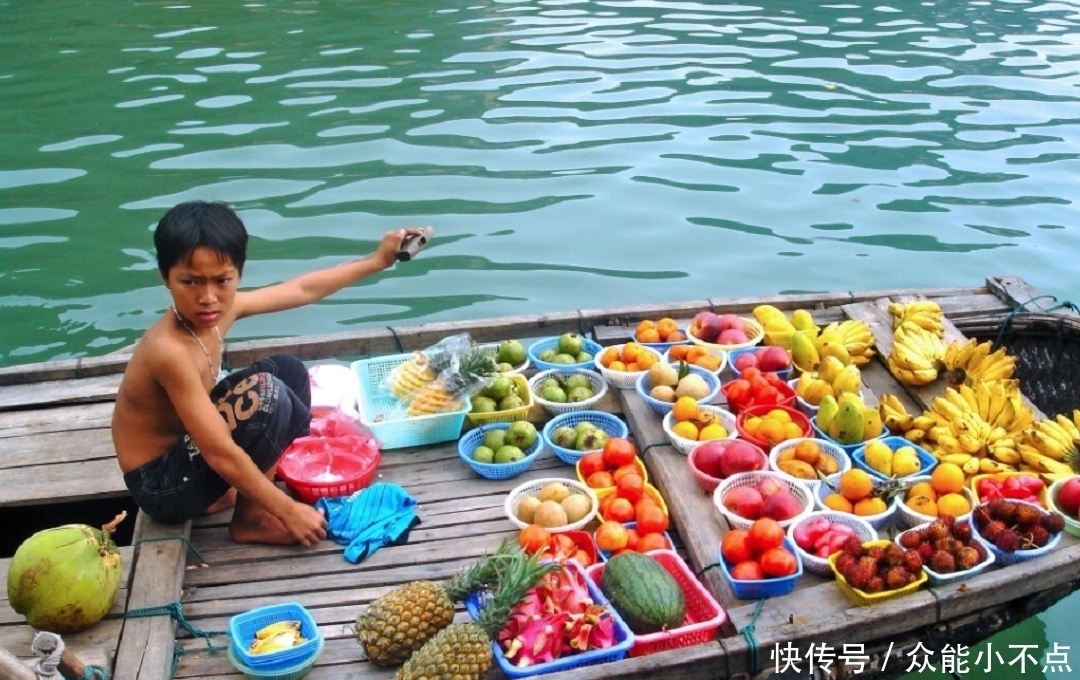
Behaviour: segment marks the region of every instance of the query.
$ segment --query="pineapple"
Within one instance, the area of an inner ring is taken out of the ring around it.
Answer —
[[[417,351],[406,361],[392,369],[387,377],[391,392],[395,398],[401,399],[436,379],[438,374],[432,368],[428,357],[422,352]]]
[[[442,587],[430,581],[411,582],[374,600],[357,618],[356,631],[358,642],[362,645],[369,660],[382,666],[399,665],[439,631],[453,621],[455,604],[462,602],[468,594],[496,583],[500,565],[522,552],[515,543],[504,542],[495,552],[447,580]]]
[[[406,416],[413,417],[460,409],[458,396],[470,392],[487,376],[497,372],[497,367],[489,353],[472,344],[468,352],[461,355],[446,353],[438,353],[429,358],[428,369],[438,377],[424,384],[411,394]]]
[[[395,680],[479,680],[487,674],[493,663],[492,642],[509,621],[516,606],[522,602],[527,594],[548,572],[557,567],[556,563],[539,564],[539,553],[527,559],[522,552],[519,558],[506,564],[501,571],[498,588],[475,622],[450,624],[422,646],[396,673]]]

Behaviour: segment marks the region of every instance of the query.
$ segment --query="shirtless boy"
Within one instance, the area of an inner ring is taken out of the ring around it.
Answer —
[[[235,542],[314,545],[326,536],[326,519],[311,506],[295,501],[273,483],[277,462],[284,449],[297,437],[307,435],[310,422],[310,385],[305,365],[293,356],[275,355],[220,379],[225,337],[236,319],[298,307],[323,298],[363,278],[391,267],[406,235],[422,231],[414,228],[386,232],[375,252],[366,257],[251,291],[237,291],[246,257],[247,231],[238,216],[223,203],[191,202],[172,207],[159,222],[154,235],[159,270],[173,304],[144,334],[136,346],[118,391],[112,423],[113,440],[124,479],[138,506],[159,522],[178,523],[236,503],[229,534]]]

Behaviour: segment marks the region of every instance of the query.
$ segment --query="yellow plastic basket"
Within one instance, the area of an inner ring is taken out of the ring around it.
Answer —
[[[465,415],[471,423],[478,425],[497,422],[511,422],[527,419],[530,410],[535,402],[532,392],[525,377],[519,374],[507,375],[511,379],[517,388],[517,393],[525,402],[523,406],[513,409],[483,413],[474,413],[470,412]]]
[[[969,488],[976,504],[986,501],[978,493],[978,484],[983,479],[991,479],[995,481],[1002,482],[1009,477],[1024,475],[1039,478],[1038,474],[1033,472],[1009,471],[994,473],[978,474],[971,477],[968,482]],[[1044,507],[1049,507],[1048,503],[1049,501],[1048,490],[1044,481],[1044,489],[1036,495]]]
[[[900,589],[873,593],[866,593],[850,585],[845,578],[836,568],[836,562],[841,552],[831,554],[828,559],[829,565],[835,576],[840,590],[853,602],[859,606],[866,606],[900,597],[914,592],[927,582],[928,576],[925,570],[921,570],[917,579],[910,584]],[[863,542],[863,546],[867,548],[876,546],[885,547],[893,543],[885,538],[880,540]]]
[[[783,332],[764,332],[763,345],[778,346],[791,351],[793,348],[793,338],[796,333],[801,333],[812,341],[818,334],[818,330],[810,331],[805,331]]]

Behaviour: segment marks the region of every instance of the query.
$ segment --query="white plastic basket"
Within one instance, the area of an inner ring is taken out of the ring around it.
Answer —
[[[531,361],[527,353],[523,363],[513,367],[510,371],[503,372],[502,375],[509,375],[522,374],[531,367]],[[493,343],[483,343],[478,345],[479,348],[490,353],[493,358],[502,342],[495,342]]]
[[[579,530],[586,526],[597,514],[599,505],[598,497],[592,489],[575,479],[559,477],[556,478],[542,478],[523,483],[509,492],[504,504],[504,511],[510,522],[520,529],[525,529],[528,525],[517,518],[516,514],[517,506],[525,496],[535,496],[548,484],[558,482],[564,484],[569,490],[571,494],[581,494],[587,496],[591,502],[591,511],[580,520],[560,527],[548,527],[548,532],[557,533],[574,530]]]
[[[796,549],[796,553],[806,570],[824,576],[831,576],[832,572],[827,558],[820,558],[802,549],[795,541],[794,533],[797,527],[819,517],[823,517],[833,523],[843,524],[852,528],[856,537],[862,542],[877,540],[878,536],[877,531],[868,523],[861,518],[847,513],[828,510],[816,510],[798,519],[787,528],[787,535]]]
[[[696,337],[687,329],[686,335],[691,342],[704,347],[714,352],[729,352],[733,350],[751,347],[760,344],[765,335],[764,328],[754,319],[741,317],[746,326],[748,340],[743,343],[732,344],[728,345],[715,343],[708,343]]]
[[[595,367],[607,381],[612,386],[618,389],[634,389],[637,379],[642,375],[648,372],[648,370],[634,371],[624,371],[612,370],[602,365],[600,361],[602,354],[610,348],[606,348],[594,358]],[[661,354],[656,350],[639,343],[638,344],[642,346],[643,350],[654,356],[658,362],[662,359]],[[624,345],[613,345],[621,351]]]
[[[710,350],[710,354],[720,357],[721,362],[716,370],[710,371],[719,377],[722,372],[728,367],[729,361],[729,352]],[[678,366],[679,361],[671,358],[671,349],[669,348],[662,354],[662,360],[674,366]],[[689,365],[697,365],[693,364],[688,362]],[[684,343],[675,343],[679,345]]]
[[[662,416],[671,411],[674,406],[674,402],[667,402],[656,399],[649,395],[647,372],[637,378],[635,385],[635,391],[653,411]],[[720,378],[713,373],[703,368],[690,364],[689,371],[700,376],[705,382],[710,391],[703,397],[697,400],[700,406],[711,403],[719,393],[721,388]]]
[[[858,517],[871,525],[874,529],[879,531],[887,525],[897,511],[897,505],[901,502],[898,494],[888,506],[885,512],[867,516],[859,516],[852,514],[853,517]],[[827,511],[832,509],[824,505],[824,498],[834,491],[825,483],[820,483],[814,494],[815,503],[818,510]],[[826,481],[838,487],[840,473],[826,477]],[[879,484],[882,480],[875,480],[875,485]]]
[[[535,400],[551,415],[558,415],[576,411],[589,410],[602,399],[608,390],[607,381],[599,374],[594,371],[586,369],[572,369],[568,370],[545,370],[537,373],[527,382]],[[563,380],[576,373],[588,377],[595,396],[582,401],[561,403],[546,400],[540,397],[540,386],[547,378],[558,377]]]
[[[898,497],[897,508],[901,524],[908,529],[930,522],[938,518],[918,513],[907,505],[905,493],[905,500]],[[972,512],[977,503],[974,493],[970,488],[964,487],[961,492],[968,500],[970,508],[968,512],[956,517],[957,521],[971,520]],[[932,477],[927,474],[904,479],[905,483],[909,482],[913,485],[920,482],[930,482]]]
[[[673,447],[681,454],[688,455],[693,448],[701,442],[695,440],[687,439],[674,434],[672,428],[675,424],[673,411],[668,411],[662,421],[663,430],[668,436]],[[699,404],[699,411],[705,411],[717,415],[721,423],[728,432],[726,439],[735,439],[738,435],[736,427],[736,416],[722,407],[708,404]]]
[[[752,525],[754,520],[741,517],[727,509],[723,503],[723,499],[729,491],[740,486],[754,487],[762,480],[770,478],[777,481],[791,492],[800,503],[802,509],[795,517],[777,522],[785,528],[814,510],[813,492],[803,483],[773,471],[760,470],[738,473],[722,480],[713,493],[713,502],[715,507],[733,528],[747,529]]]
[[[778,468],[779,457],[784,451],[795,448],[802,441],[812,441],[818,444],[821,454],[828,456],[836,460],[838,467],[837,475],[851,469],[851,459],[841,446],[822,439],[811,437],[802,437],[781,442],[772,448],[769,453],[769,467],[773,470],[787,478],[803,482],[812,490],[816,492],[817,488],[821,483],[821,479],[808,480],[796,478],[785,473]]]

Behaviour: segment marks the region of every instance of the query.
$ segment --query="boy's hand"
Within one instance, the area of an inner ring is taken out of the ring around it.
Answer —
[[[401,249],[402,243],[406,236],[411,234],[418,235],[423,234],[424,229],[415,227],[409,227],[391,231],[385,233],[376,251],[373,255],[373,259],[377,261],[384,270],[395,264],[398,251]]]
[[[309,547],[326,538],[327,521],[321,512],[310,506],[300,502],[294,502],[292,512],[281,519],[286,529],[296,540],[302,546]]]

